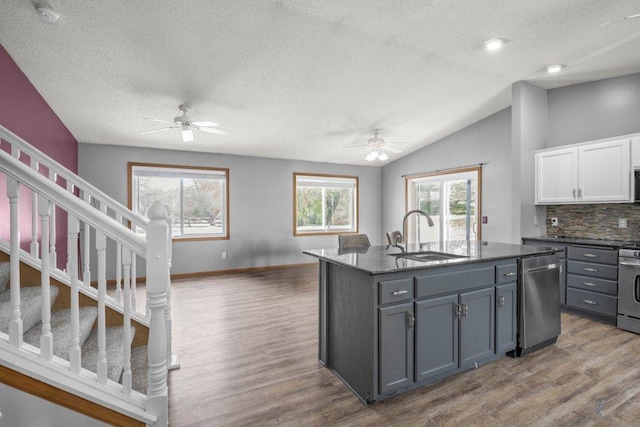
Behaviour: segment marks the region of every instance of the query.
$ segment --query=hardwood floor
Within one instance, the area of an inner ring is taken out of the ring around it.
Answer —
[[[490,426],[522,425],[569,426],[573,425],[640,426],[640,336],[597,322],[567,313],[562,314],[562,334],[556,344],[519,359],[505,357],[489,364],[368,407],[362,404],[336,376],[317,362],[317,266],[305,266],[258,273],[239,273],[192,280],[181,280],[173,282],[173,351],[180,356],[181,368],[170,372],[169,423],[174,426],[271,425],[457,425]]]

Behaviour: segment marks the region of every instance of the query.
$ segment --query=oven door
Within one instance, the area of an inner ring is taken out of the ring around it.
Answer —
[[[631,258],[629,259],[621,258],[619,262],[619,274],[618,297],[618,314],[640,319],[640,260]]]

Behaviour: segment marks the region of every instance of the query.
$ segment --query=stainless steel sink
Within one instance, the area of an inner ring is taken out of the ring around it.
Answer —
[[[423,251],[419,252],[403,253],[392,254],[390,255],[400,258],[404,258],[422,262],[443,261],[443,260],[460,259],[468,258],[468,256],[447,253],[432,251]]]

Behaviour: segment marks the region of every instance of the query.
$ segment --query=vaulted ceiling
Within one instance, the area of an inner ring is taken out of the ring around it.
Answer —
[[[523,80],[549,89],[640,71],[640,16],[639,0],[538,0],[534,1],[460,0],[256,0],[124,1],[48,0],[48,5],[61,15],[56,24],[41,20],[29,0],[3,0],[0,4],[0,42],[75,137],[82,143],[110,144],[367,165],[364,148],[343,148],[365,143],[375,127],[387,141],[406,141],[401,154],[389,153],[392,161],[510,105],[512,83]],[[196,132],[194,142],[183,143],[179,130],[145,134],[139,132],[164,126],[144,119],[149,117],[172,121],[179,113],[178,104],[191,103],[193,117],[199,120],[213,120],[232,133],[228,136]],[[503,38],[507,44],[498,52],[486,52],[482,43],[489,38]],[[565,64],[566,68],[554,75],[546,73],[546,65]]]

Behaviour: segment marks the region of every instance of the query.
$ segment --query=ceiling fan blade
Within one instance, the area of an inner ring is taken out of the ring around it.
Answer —
[[[366,147],[370,147],[371,145],[367,143],[363,144],[352,145],[341,147],[344,148],[357,148]]]
[[[192,124],[200,127],[206,126],[204,127],[217,127],[220,125],[216,123],[209,121],[202,121],[200,122],[192,122]]]
[[[174,122],[172,121],[168,121],[160,119],[152,118],[147,118],[144,120],[150,121],[163,123],[170,124],[174,124]]]
[[[171,126],[173,127],[169,127],[158,129],[156,129],[145,131],[140,132],[140,134],[148,134],[157,132],[164,131],[176,128],[179,128],[179,126]]]
[[[383,148],[383,149],[393,153],[400,153],[403,151],[388,145],[385,145]]]
[[[208,133],[224,135],[229,135],[230,133],[231,132],[221,129],[212,128],[204,127],[200,127],[196,125],[192,126],[201,131]]]

